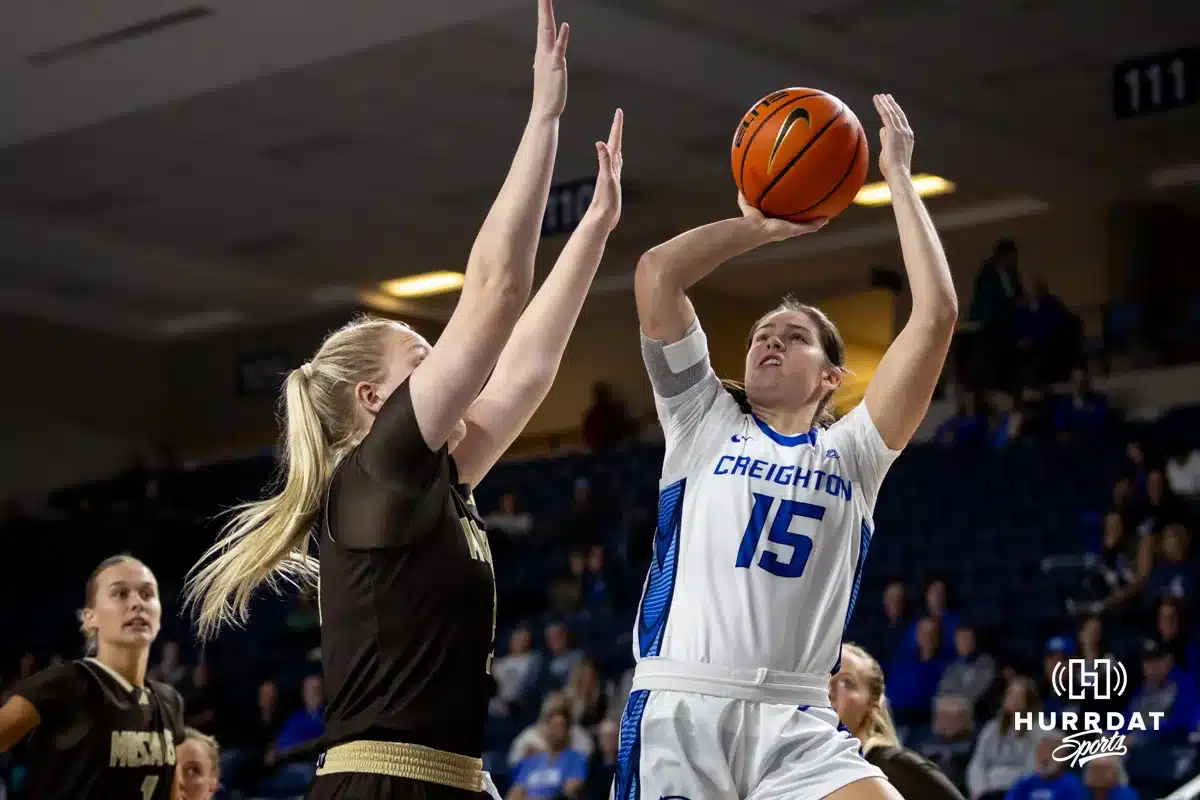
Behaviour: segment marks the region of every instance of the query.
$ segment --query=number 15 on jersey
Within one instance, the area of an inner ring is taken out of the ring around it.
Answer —
[[[793,521],[797,518],[819,522],[823,519],[826,510],[824,506],[793,500],[782,500],[766,495],[755,493],[749,522],[741,541],[735,567],[749,569],[752,565],[773,507],[777,507],[767,538],[767,542],[791,549],[780,553],[766,548],[758,560],[758,567],[774,575],[784,578],[800,578],[803,574],[813,546],[812,537],[791,531]]]

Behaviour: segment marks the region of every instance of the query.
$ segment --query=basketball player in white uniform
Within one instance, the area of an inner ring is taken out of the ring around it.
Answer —
[[[844,349],[835,327],[819,310],[789,300],[759,321],[751,332],[743,389],[723,386],[710,365],[706,339],[685,291],[721,263],[758,246],[816,230],[822,223],[800,225],[765,218],[742,202],[744,215],[690,231],[649,251],[637,266],[636,291],[644,356],[666,440],[655,551],[634,633],[636,671],[622,726],[614,800],[774,800],[781,798],[860,800],[900,797],[877,768],[867,763],[829,705],[829,675],[838,669],[842,634],[850,616],[873,528],[872,511],[882,479],[926,412],[956,325],[957,303],[951,276],[934,227],[909,178],[913,137],[902,111],[887,94],[874,100],[882,119],[880,166],[890,185],[913,302],[911,318],[882,359],[861,404],[837,422],[823,428],[830,400],[844,373]]]

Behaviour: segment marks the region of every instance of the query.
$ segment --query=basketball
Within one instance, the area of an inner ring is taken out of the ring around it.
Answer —
[[[746,200],[765,215],[797,222],[837,216],[850,204],[865,181],[869,162],[867,139],[861,124],[849,107],[834,96],[816,89],[788,88],[770,94],[759,101],[744,115],[734,134],[731,161],[735,183]]]

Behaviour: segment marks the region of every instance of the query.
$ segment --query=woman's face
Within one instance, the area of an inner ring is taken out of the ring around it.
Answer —
[[[214,755],[208,745],[195,739],[186,739],[176,747],[176,793],[179,800],[210,800],[216,792],[219,786]]]
[[[783,408],[815,401],[825,394],[837,388],[841,381],[840,372],[827,368],[827,360],[820,339],[820,328],[806,312],[781,310],[765,317],[752,334],[750,346],[746,356],[744,384],[750,401],[757,405]]]
[[[159,632],[161,621],[161,606],[156,579],[146,565],[134,560],[126,560],[107,567],[95,579],[96,588],[91,607],[83,610],[83,626],[94,634],[98,642],[116,646],[149,647]]]
[[[830,680],[830,700],[842,723],[857,736],[863,727],[872,707],[869,689],[863,672],[862,665],[856,657],[844,651],[839,672]]]
[[[1028,697],[1025,684],[1019,680],[1015,680],[1010,682],[1005,693],[1003,703],[1003,711],[1009,714],[1013,714],[1028,710]]]

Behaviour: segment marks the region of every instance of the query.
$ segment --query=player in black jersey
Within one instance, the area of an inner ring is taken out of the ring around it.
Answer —
[[[88,643],[89,658],[55,664],[16,684],[12,698],[0,709],[0,753],[29,735],[29,772],[27,796],[31,800],[161,800],[174,799],[175,744],[183,738],[183,704],[179,694],[170,686],[146,679],[148,653],[160,627],[161,609],[156,578],[146,566],[130,556],[109,557],[96,568],[86,582],[86,603],[80,614],[81,626]]]
[[[472,249],[459,304],[434,347],[401,323],[371,319],[352,323],[329,336],[311,360],[288,376],[284,392],[286,419],[284,471],[278,494],[239,508],[221,540],[207,553],[186,587],[189,601],[199,605],[199,631],[206,637],[223,621],[246,619],[246,602],[257,585],[280,578],[301,584],[318,579],[326,692],[326,731],[310,798],[477,798],[496,794],[480,762],[490,683],[489,671],[495,632],[495,583],[490,551],[471,491],[523,429],[549,389],[620,209],[621,113],[616,113],[608,142],[597,142],[599,173],[592,203],[534,300],[525,309],[556,150],[558,120],[566,102],[566,26],[557,27],[550,0],[540,0],[532,111],[512,169]],[[319,564],[306,553],[310,531],[319,540]]]

